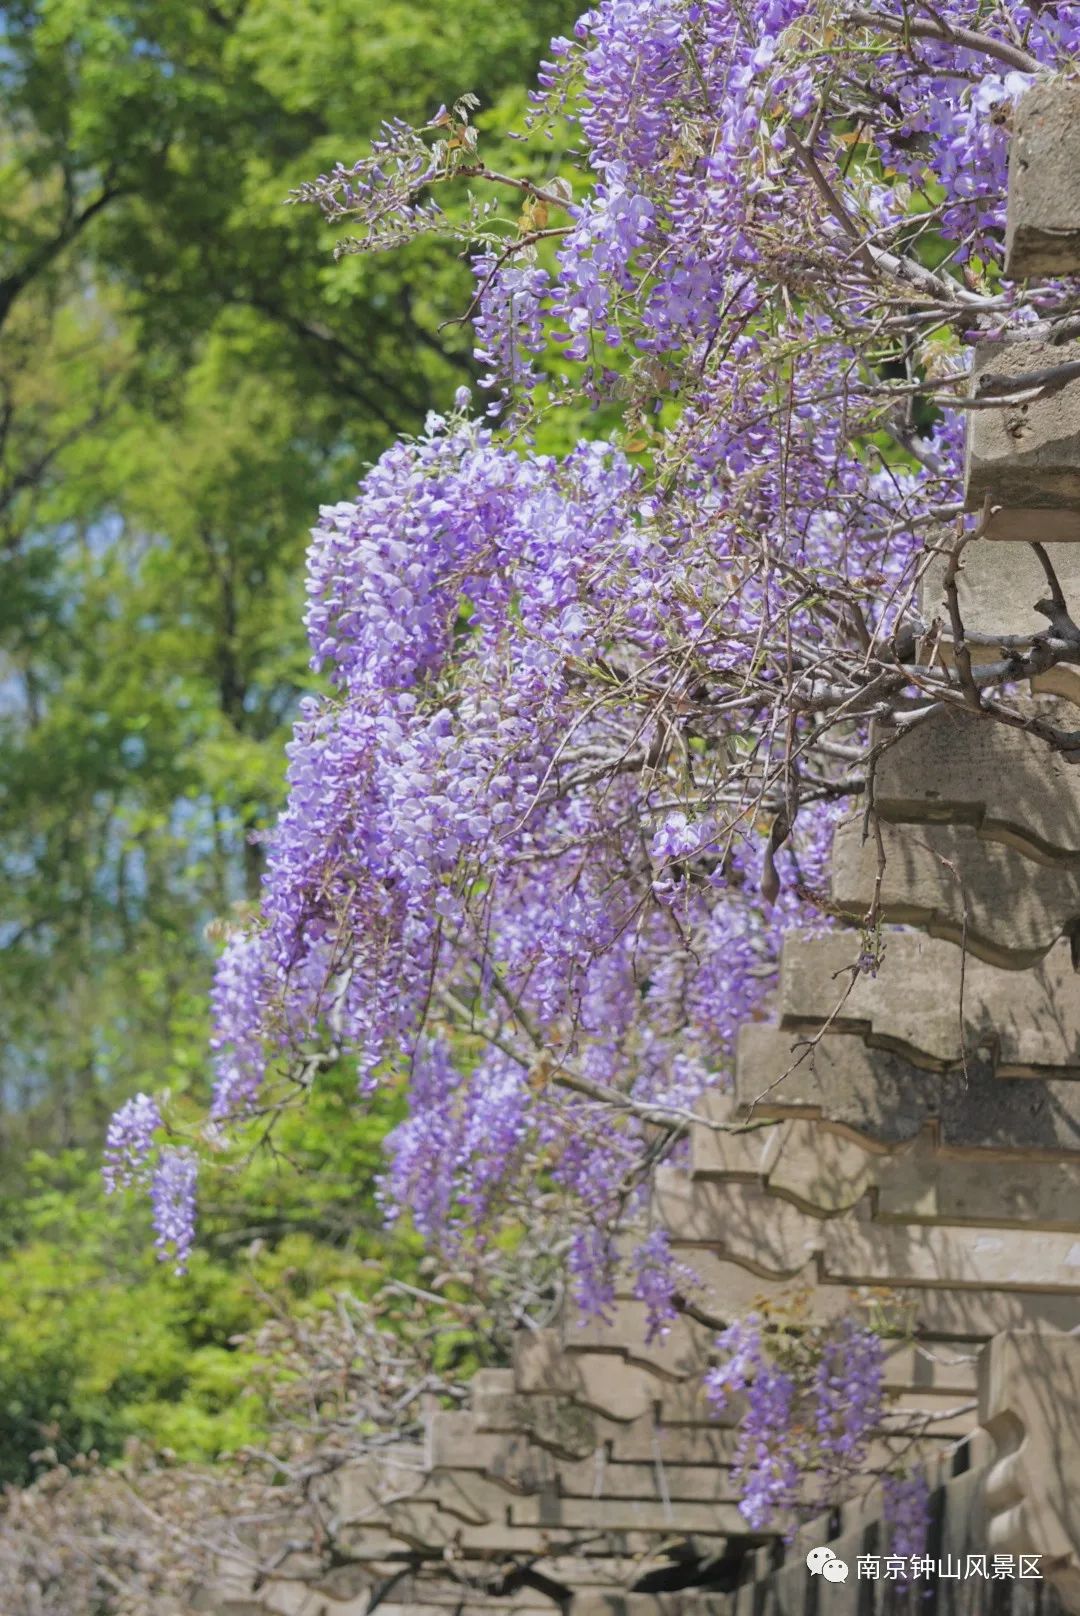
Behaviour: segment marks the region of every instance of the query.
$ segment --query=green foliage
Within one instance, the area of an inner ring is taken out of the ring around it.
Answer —
[[[314,215],[281,205],[291,186],[361,152],[383,116],[421,117],[465,89],[481,95],[488,129],[504,127],[547,40],[577,15],[568,0],[480,0],[457,10],[425,0],[357,7],[354,1],[17,0],[0,11],[0,904],[0,1107],[0,1478],[23,1479],[40,1447],[115,1453],[136,1433],[196,1457],[248,1440],[264,1415],[236,1337],[277,1310],[311,1309],[342,1284],[361,1292],[378,1284],[389,1261],[411,1272],[413,1245],[382,1236],[371,1185],[390,1112],[357,1116],[347,1072],[255,1163],[223,1159],[211,1189],[204,1248],[185,1283],[153,1262],[145,1210],[103,1207],[96,1174],[104,1121],[116,1101],[139,1088],[198,1096],[206,1087],[208,923],[250,902],[259,889],[260,844],[281,796],[283,748],[297,696],[310,681],[302,629],[302,550],[319,502],[340,498],[385,444],[475,374],[465,327],[438,328],[467,305],[470,273],[434,248],[336,264]]]
[[[96,1157],[83,1149],[30,1155],[19,1195],[0,1202],[0,1404],[6,1412],[0,1432],[0,1481],[25,1482],[37,1466],[31,1455],[51,1448],[61,1459],[96,1449],[106,1458],[116,1457],[133,1437],[188,1459],[212,1459],[266,1434],[266,1364],[238,1342],[272,1317],[300,1317],[331,1305],[336,1291],[369,1296],[391,1270],[400,1277],[417,1277],[420,1243],[405,1233],[383,1231],[372,1191],[382,1140],[393,1109],[364,1117],[350,1105],[349,1078],[339,1073],[324,1084],[303,1117],[284,1118],[272,1151],[248,1155],[242,1147],[223,1160],[207,1185],[204,1241],[183,1281],[154,1259],[145,1205],[104,1206]],[[468,1350],[467,1331],[447,1335],[443,1350]]]
[[[0,709],[0,896],[7,923],[0,1039],[6,1052],[1,1091],[24,1117],[38,1104],[38,1138],[64,1144],[94,1138],[116,1093],[199,1080],[204,1065],[205,922],[256,896],[261,861],[256,842],[281,797],[283,745],[297,694],[307,681],[300,575],[307,528],[320,502],[340,497],[396,431],[411,428],[472,369],[465,329],[436,330],[467,301],[468,270],[434,252],[336,265],[313,215],[281,205],[290,185],[361,149],[383,115],[420,115],[467,87],[490,101],[527,76],[551,32],[569,24],[573,5],[484,2],[452,15],[431,3],[370,8],[257,0],[240,8],[122,0],[24,0],[0,13],[0,87],[4,91],[0,391],[0,521],[4,539],[0,621],[5,697]]]

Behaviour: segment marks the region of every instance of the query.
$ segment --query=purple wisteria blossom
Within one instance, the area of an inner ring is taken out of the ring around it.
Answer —
[[[196,1188],[198,1164],[191,1150],[168,1147],[161,1151],[151,1175],[150,1188],[156,1249],[163,1260],[172,1260],[176,1274],[184,1274],[195,1239],[196,1227]]]
[[[866,1461],[868,1438],[880,1421],[883,1403],[883,1349],[880,1337],[851,1318],[843,1318],[824,1343],[816,1370],[813,1390],[818,1446],[827,1492],[834,1491],[837,1483],[857,1472]]]
[[[742,1490],[740,1509],[755,1530],[784,1523],[788,1529],[810,1510],[835,1504],[865,1464],[870,1436],[880,1425],[883,1405],[884,1349],[880,1336],[852,1318],[842,1318],[830,1327],[779,1329],[754,1313],[730,1326],[716,1340],[717,1351],[727,1359],[706,1376],[706,1391],[719,1409],[740,1393],[746,1408],[739,1425],[735,1467]]]
[[[488,368],[479,385],[497,391],[499,396],[489,407],[489,414],[499,414],[503,404],[517,396],[530,393],[541,377],[532,359],[546,348],[542,308],[549,288],[549,274],[544,268],[511,260],[502,265],[493,251],[475,256],[472,268],[477,281],[478,309],[474,320],[475,358]]]
[[[139,1093],[124,1103],[111,1119],[107,1130],[104,1155],[103,1176],[106,1190],[110,1193],[144,1180],[148,1171],[148,1163],[156,1145],[155,1135],[164,1125],[157,1102],[152,1097]]]
[[[920,1470],[906,1475],[887,1475],[883,1480],[884,1523],[887,1535],[888,1550],[891,1554],[908,1558],[925,1554],[929,1527],[929,1491],[927,1481]]]
[[[899,643],[915,634],[915,578],[928,541],[959,508],[964,421],[939,403],[917,420],[885,374],[902,360],[929,391],[963,376],[971,336],[1028,326],[1071,295],[1051,286],[1032,296],[999,280],[1008,116],[1035,71],[1068,65],[1080,42],[1080,23],[1045,7],[953,4],[913,37],[886,8],[881,24],[823,28],[820,0],[604,0],[553,46],[533,115],[562,109],[578,123],[581,182],[543,190],[547,257],[524,222],[487,228],[493,203],[475,211],[476,341],[492,386],[526,413],[577,395],[629,410],[636,435],[578,443],[560,457],[524,450],[514,432],[467,420],[465,400],[386,452],[353,497],[323,509],[309,555],[307,629],[329,694],[306,701],[289,750],[289,801],[270,840],[260,927],[225,951],[215,992],[216,1119],[248,1111],[290,1052],[326,1035],[356,1058],[361,1091],[404,1079],[409,1114],[393,1137],[384,1198],[454,1248],[528,1202],[528,1185],[544,1178],[580,1222],[571,1264],[581,1293],[606,1306],[619,1223],[641,1210],[640,1163],[657,1106],[686,1114],[706,1088],[727,1082],[739,1024],[762,1009],[785,930],[825,925],[830,836],[861,790],[875,679],[896,682]],[[474,160],[437,145],[467,112],[456,107],[419,132],[388,124],[370,157],[307,188],[331,218],[358,219],[372,245],[433,227],[431,191]],[[853,938],[853,958],[873,970],[877,944]]]
[[[706,1391],[718,1409],[725,1408],[735,1394],[742,1394],[747,1407],[739,1426],[736,1470],[742,1490],[740,1509],[751,1529],[760,1529],[797,1508],[808,1455],[805,1445],[800,1444],[794,1417],[799,1389],[794,1375],[781,1368],[766,1351],[760,1317],[753,1314],[726,1329],[717,1339],[717,1351],[729,1354],[728,1361],[706,1375]]]
[[[630,1260],[634,1296],[646,1305],[646,1343],[663,1337],[678,1314],[676,1303],[677,1294],[692,1292],[696,1287],[696,1278],[688,1266],[675,1259],[670,1247],[670,1237],[664,1228],[656,1228],[636,1246]]]

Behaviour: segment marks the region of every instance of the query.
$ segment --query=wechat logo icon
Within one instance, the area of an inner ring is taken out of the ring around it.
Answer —
[[[830,1582],[844,1582],[849,1574],[848,1564],[836,1556],[831,1548],[824,1546],[812,1549],[807,1555],[806,1563],[812,1575],[821,1575]]]

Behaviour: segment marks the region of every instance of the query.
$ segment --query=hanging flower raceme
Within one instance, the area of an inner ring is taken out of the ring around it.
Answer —
[[[715,1347],[725,1361],[706,1375],[706,1390],[719,1411],[739,1395],[746,1407],[739,1423],[735,1467],[742,1493],[740,1508],[751,1528],[760,1529],[781,1524],[789,1529],[815,1511],[836,1505],[865,1464],[871,1438],[880,1425],[884,1403],[884,1346],[879,1334],[849,1316],[830,1326],[794,1325],[753,1314],[725,1329]]]
[[[163,1260],[173,1260],[177,1274],[184,1273],[195,1240],[197,1160],[192,1150],[159,1144],[158,1136],[165,1127],[157,1102],[141,1092],[125,1103],[112,1118],[107,1131],[103,1175],[108,1194],[137,1185],[149,1186],[156,1249]]]

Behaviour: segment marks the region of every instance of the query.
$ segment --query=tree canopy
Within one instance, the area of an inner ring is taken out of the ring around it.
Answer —
[[[427,248],[338,273],[304,216],[282,205],[290,186],[335,160],[398,107],[423,120],[467,73],[496,128],[512,120],[549,33],[573,18],[571,5],[483,3],[446,18],[433,5],[335,6],[64,2],[8,5],[0,15],[0,491],[2,708],[0,712],[0,884],[3,908],[0,1249],[3,1283],[0,1478],[24,1480],[36,1451],[117,1453],[134,1433],[191,1457],[210,1456],[256,1430],[259,1400],[237,1401],[245,1370],[229,1339],[334,1290],[376,1288],[387,1251],[403,1276],[420,1258],[407,1236],[384,1243],[373,1197],[379,1139],[399,1114],[395,1097],[350,1120],[335,1078],[275,1158],[247,1165],[251,1142],[216,1154],[204,1252],[186,1297],[168,1273],[147,1270],[145,1213],[100,1215],[99,1157],[109,1111],[137,1089],[168,1090],[175,1117],[193,1117],[208,1094],[208,1002],[215,929],[258,898],[263,853],[257,839],[282,801],[284,745],[300,694],[312,685],[302,633],[302,565],[312,507],[354,481],[397,432],[420,427],[429,404],[478,372],[464,331],[437,332],[467,297],[468,269]]]

